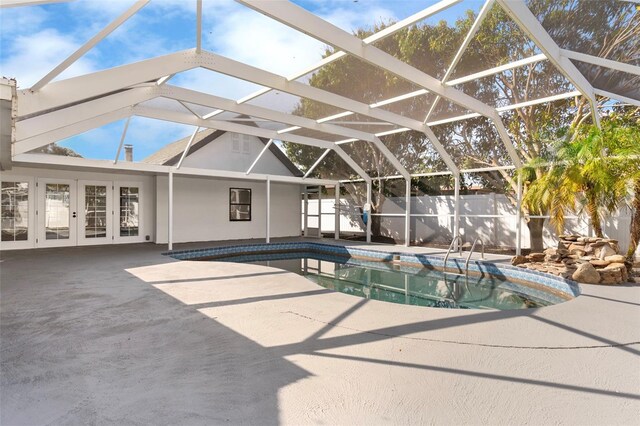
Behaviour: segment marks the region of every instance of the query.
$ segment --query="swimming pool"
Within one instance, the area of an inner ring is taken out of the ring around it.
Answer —
[[[461,309],[495,309],[504,310],[538,308],[563,302],[575,298],[579,293],[579,286],[574,282],[549,275],[510,266],[478,261],[470,263],[468,276],[463,275],[464,260],[451,257],[445,266],[441,257],[406,253],[388,252],[338,245],[302,242],[230,246],[196,250],[165,252],[176,259],[192,260],[254,263],[290,271],[301,275],[325,288],[360,297],[388,302],[431,307]]]

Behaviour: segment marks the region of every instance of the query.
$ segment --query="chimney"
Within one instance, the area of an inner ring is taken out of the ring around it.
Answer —
[[[133,162],[133,145],[127,144],[124,145],[125,151],[125,161],[129,162]]]

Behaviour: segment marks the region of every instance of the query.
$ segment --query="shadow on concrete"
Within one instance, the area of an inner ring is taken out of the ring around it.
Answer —
[[[376,342],[417,333],[526,316],[552,326],[611,345],[620,343],[534,315],[537,310],[515,311],[485,311],[463,316],[430,320],[325,338],[321,337],[368,302],[365,298],[343,312],[312,335],[299,342],[272,347],[263,346],[198,311],[202,308],[310,296],[327,293],[326,289],[193,305],[186,305],[148,283],[126,272],[127,268],[166,263],[173,260],[158,255],[158,250],[137,247],[73,248],[12,253],[4,256],[0,305],[1,370],[0,424],[95,423],[148,423],[155,420],[168,424],[203,423],[243,423],[269,425],[279,423],[278,391],[311,374],[285,358],[292,355],[302,354],[431,371],[630,399],[640,399],[639,395],[561,383],[437,366],[323,353],[319,351]],[[620,348],[635,355],[640,352],[630,347]]]
[[[595,298],[597,299],[609,301],[619,303],[637,306],[640,306],[640,303],[636,303],[627,301],[613,299],[595,295],[585,294],[584,293],[579,296],[582,297]]]
[[[588,387],[578,386],[555,382],[522,378],[513,376],[508,376],[485,373],[481,372],[428,365],[402,362],[390,360],[381,360],[369,358],[345,355],[314,352],[313,355],[317,356],[340,359],[363,362],[381,364],[400,367],[435,371],[444,373],[474,377],[492,380],[504,381],[514,383],[520,383],[538,386],[543,386],[573,391],[590,393],[629,399],[640,400],[640,395],[620,392]]]

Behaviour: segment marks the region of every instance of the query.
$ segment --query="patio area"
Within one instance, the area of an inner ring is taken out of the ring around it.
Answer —
[[[544,424],[633,424],[640,409],[640,378],[636,367],[640,350],[640,287],[581,286],[584,293],[573,301],[541,309],[512,311],[478,311],[423,308],[368,300],[329,291],[293,273],[257,265],[176,261],[160,254],[165,248],[150,243],[120,246],[76,247],[2,252],[1,347],[2,371],[1,424],[143,424],[152,418],[159,424],[461,424]]]

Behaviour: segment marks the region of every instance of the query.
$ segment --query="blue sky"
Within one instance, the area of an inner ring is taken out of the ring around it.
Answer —
[[[28,88],[132,4],[133,0],[78,0],[71,2],[0,10],[0,75],[17,79],[19,87]],[[231,0],[203,0],[203,48],[245,63],[283,75],[290,75],[318,61],[324,51],[324,44],[261,15]],[[153,0],[148,5],[89,52],[58,78],[63,79],[177,51],[195,47],[195,0]],[[296,3],[347,31],[379,22],[402,19],[436,2],[436,0],[393,1],[371,0],[329,0],[321,1],[301,0]],[[131,121],[125,142],[134,144],[135,159],[140,160],[170,142],[190,134],[193,127],[135,117]],[[259,86],[199,69],[179,74],[171,80],[173,84],[236,99],[254,91]],[[88,158],[111,159],[115,155],[125,121],[119,121],[60,142]],[[430,19],[453,21],[468,8],[477,10],[482,4],[482,0],[467,0]],[[290,105],[278,105],[278,109],[287,111]]]

